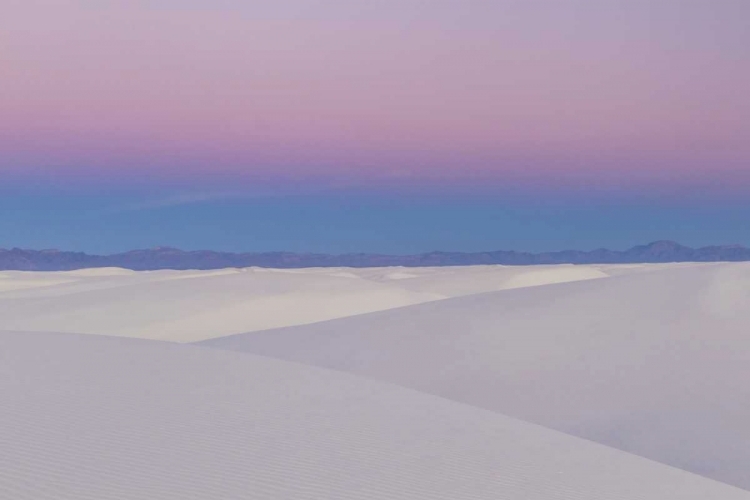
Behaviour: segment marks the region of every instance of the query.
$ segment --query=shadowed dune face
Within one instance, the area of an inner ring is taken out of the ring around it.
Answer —
[[[211,271],[172,271],[136,272],[117,269],[101,269],[44,273],[10,272],[0,273],[0,329],[26,331],[55,331],[112,335],[184,342],[196,341],[233,334],[315,322],[487,291],[607,277],[608,269],[617,266],[564,266],[520,267],[488,266],[457,268],[294,269],[282,270],[252,268]]]
[[[0,439],[0,496],[17,500],[100,500],[142,498],[155,500],[225,498],[250,499],[379,499],[489,500],[519,498],[534,500],[577,500],[750,499],[750,493],[644,459],[487,411],[406,389],[341,373],[252,355],[177,344],[89,335],[0,332],[0,392],[3,396],[0,427],[6,430]]]
[[[750,351],[750,264],[715,264],[706,266],[678,267],[595,280],[468,296],[316,324],[218,339],[206,343],[217,348],[241,350],[346,371],[398,384],[534,422],[750,489]]]

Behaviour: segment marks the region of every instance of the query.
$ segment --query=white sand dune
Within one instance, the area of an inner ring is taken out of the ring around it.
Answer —
[[[615,266],[566,266],[527,267],[487,266],[447,268],[300,269],[282,270],[252,268],[209,271],[169,271],[137,272],[115,269],[100,269],[52,273],[0,272],[0,329],[24,331],[55,331],[111,335],[188,342],[252,331],[310,323],[481,292],[607,277],[609,273],[624,272]],[[644,268],[635,267],[626,272],[642,272]]]
[[[68,271],[59,272],[59,274],[64,275],[82,277],[98,277],[121,276],[131,276],[137,273],[136,271],[115,267],[103,267],[101,268],[86,268]]]
[[[53,286],[69,283],[74,280],[67,279],[61,275],[44,275],[40,276],[38,273],[4,272],[0,272],[0,294],[7,292],[16,292],[22,290]]]
[[[210,499],[317,500],[394,499],[662,500],[749,500],[750,493],[647,460],[471,406],[347,374],[251,355],[187,345],[89,335],[0,332],[0,430],[0,498],[18,500]]]
[[[211,340],[207,345],[256,353],[360,374],[502,413],[625,450],[750,490],[750,263],[668,266],[652,272],[626,273],[617,277],[473,295],[315,324]]]

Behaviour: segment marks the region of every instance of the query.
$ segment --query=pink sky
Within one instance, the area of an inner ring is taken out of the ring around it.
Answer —
[[[749,3],[743,0],[693,1],[423,1],[413,0],[369,2],[295,0],[267,3],[239,1],[71,1],[11,0],[0,17],[0,174],[8,180],[53,178],[73,185],[85,177],[119,181],[135,174],[160,182],[203,181],[215,176],[228,184],[275,178],[338,184],[389,182],[517,182],[525,186],[552,187],[559,183],[662,188],[679,184],[693,190],[721,178],[734,188],[750,189],[750,58]]]

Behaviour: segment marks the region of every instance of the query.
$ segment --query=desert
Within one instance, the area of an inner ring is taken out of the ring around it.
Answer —
[[[750,409],[745,382],[750,375],[747,341],[750,265],[743,263],[629,265],[330,269],[243,269],[139,272],[110,268],[60,272],[0,272],[0,334],[4,404],[0,424],[7,432],[0,451],[0,489],[9,498],[531,498],[536,499],[655,498],[748,498],[750,457],[745,446]]]

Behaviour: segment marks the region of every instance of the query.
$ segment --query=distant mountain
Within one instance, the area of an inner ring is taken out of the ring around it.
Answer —
[[[670,241],[658,241],[645,245],[637,246],[625,251],[615,251],[604,249],[589,251],[566,251],[539,253],[507,251],[497,251],[470,253],[460,252],[434,252],[404,256],[361,253],[337,255],[281,252],[251,253],[235,253],[208,251],[183,251],[175,248],[161,247],[108,255],[91,255],[79,252],[70,252],[55,250],[0,249],[0,270],[70,270],[101,267],[118,267],[137,270],[180,269],[213,269],[250,266],[284,268],[319,267],[369,267],[402,266],[412,267],[493,264],[514,265],[561,264],[699,262],[736,261],[750,261],[750,248],[734,245],[692,248]]]

